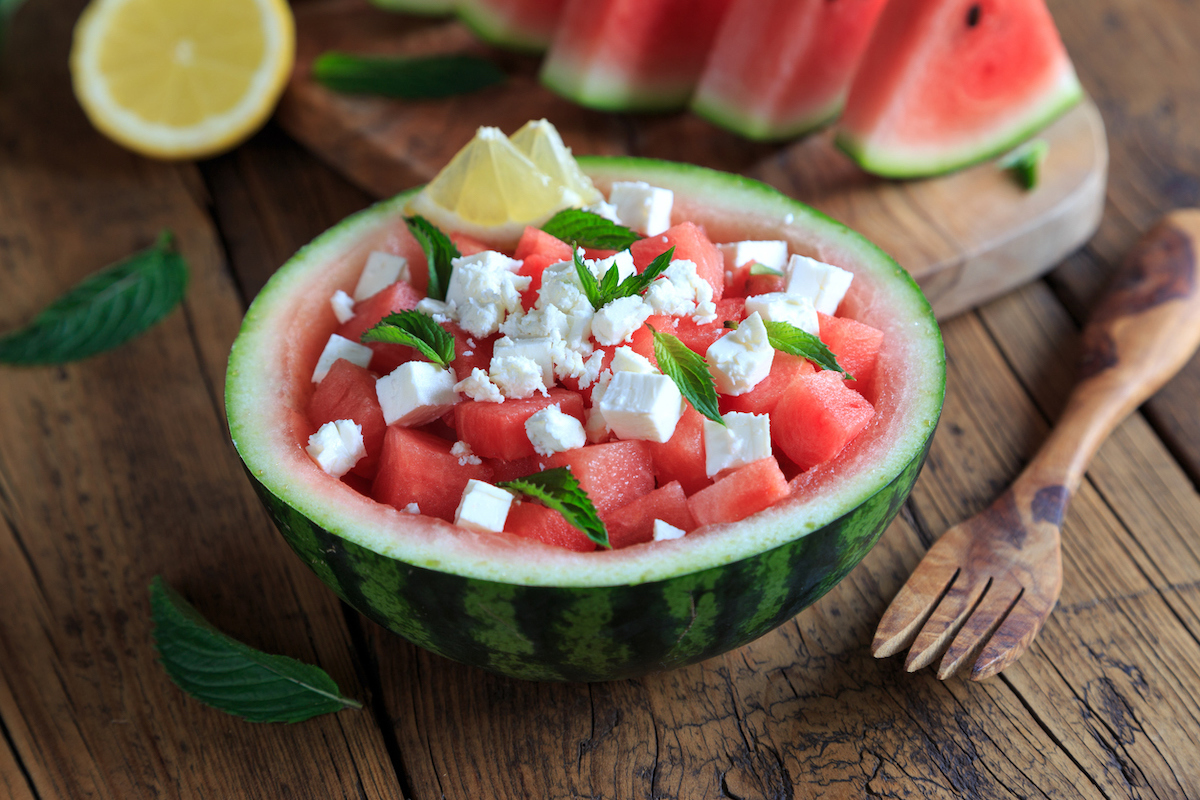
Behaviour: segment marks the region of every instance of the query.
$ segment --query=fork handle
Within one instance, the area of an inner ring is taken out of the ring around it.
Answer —
[[[1111,431],[1131,412],[1149,398],[1188,362],[1200,341],[1200,208],[1171,212],[1139,241],[1126,259],[1084,330],[1081,377],[1052,433],[1017,482],[1026,498],[1039,497],[1045,502],[1058,495],[1064,508],[1042,510],[1058,518],[1080,483],[1090,459]]]

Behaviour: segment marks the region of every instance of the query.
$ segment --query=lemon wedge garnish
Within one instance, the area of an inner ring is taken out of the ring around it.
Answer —
[[[514,245],[526,226],[538,227],[561,209],[582,206],[585,202],[573,185],[567,185],[541,169],[498,128],[481,126],[473,139],[464,146],[425,188],[408,203],[405,213],[422,215],[439,228],[459,231],[497,246]]]
[[[510,137],[510,141],[542,171],[558,184],[578,196],[580,205],[589,205],[604,199],[592,182],[581,170],[555,127],[545,119],[529,121]]]
[[[92,0],[75,26],[70,65],[75,94],[92,123],[108,137],[139,153],[160,158],[197,158],[228,150],[255,132],[269,118],[292,68],[295,45],[294,21],[286,0]]]

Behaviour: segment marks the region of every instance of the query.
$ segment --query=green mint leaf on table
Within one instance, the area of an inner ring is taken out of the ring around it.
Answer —
[[[838,364],[835,356],[818,337],[789,323],[778,321],[765,321],[764,325],[768,335],[768,340],[772,347],[782,352],[808,359],[824,369],[840,372],[848,379],[854,378]]]
[[[105,268],[86,278],[39,313],[27,327],[0,336],[0,363],[27,365],[64,363],[85,358],[116,347],[148,329],[174,309],[184,296],[188,282],[187,264],[176,250],[170,232],[163,232],[153,246]]]
[[[580,530],[591,540],[602,547],[611,548],[606,529],[588,495],[580,486],[578,481],[568,468],[562,467],[543,471],[514,480],[501,482],[496,486],[537,499],[545,506],[561,513],[568,523]]]
[[[408,310],[386,316],[360,337],[363,343],[374,342],[383,342],[405,345],[416,348],[426,359],[446,368],[455,359],[455,342],[454,337],[430,317],[415,310]]]
[[[338,685],[321,669],[285,656],[265,654],[219,631],[157,575],[150,584],[151,609],[155,625],[153,635],[161,663],[174,683],[186,693],[205,704],[253,722],[299,722],[321,714],[363,706],[355,700],[342,696]]]
[[[767,276],[782,277],[784,273],[780,270],[772,268],[755,261],[750,264],[749,274],[753,276]]]
[[[443,232],[425,218],[418,215],[404,218],[408,229],[421,245],[427,260],[429,277],[427,292],[427,297],[444,301],[452,270],[452,260],[461,256],[457,248]]]
[[[669,265],[673,257],[675,248],[671,247],[668,251],[661,254],[650,263],[644,272],[630,275],[618,284],[619,273],[615,264],[611,266],[599,282],[588,268],[576,250],[574,256],[575,269],[582,285],[585,295],[596,311],[614,300],[642,294],[649,286]]]
[[[504,82],[506,75],[492,62],[483,58],[467,55],[440,55],[419,57],[359,56],[334,51],[322,53],[313,63],[312,76],[326,88],[342,93],[375,95],[403,99],[438,99],[472,92]]]
[[[659,369],[674,381],[684,398],[688,400],[696,410],[712,421],[724,425],[719,409],[715,383],[704,359],[685,345],[675,336],[659,332],[651,326],[647,326],[652,330],[654,341],[654,353]]]
[[[1043,139],[1035,139],[1024,144],[1011,151],[1000,159],[997,164],[1000,169],[1010,171],[1023,189],[1031,190],[1037,186],[1040,176],[1040,167],[1048,152],[1049,146],[1047,141]]]
[[[556,214],[542,226],[542,230],[569,244],[574,248],[580,247],[602,249],[623,250],[642,238],[640,234],[595,213],[579,209],[564,209]]]

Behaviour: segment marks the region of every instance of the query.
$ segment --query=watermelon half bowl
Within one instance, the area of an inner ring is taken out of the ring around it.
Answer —
[[[840,265],[857,274],[840,312],[885,331],[876,372],[876,413],[869,427],[832,460],[793,478],[789,497],[736,523],[705,526],[679,539],[587,553],[572,552],[508,534],[480,534],[378,503],[324,473],[303,451],[311,429],[305,413],[313,364],[336,323],[328,301],[334,290],[352,287],[369,251],[416,252],[401,218],[408,193],[386,200],[349,218],[310,243],[279,269],[252,303],[231,352],[225,393],[231,438],[260,497],[289,545],[346,603],[412,642],[451,659],[524,680],[611,681],[692,664],[749,643],[788,620],[829,591],[862,560],[897,513],[916,480],[939,417],[944,394],[945,364],[940,333],[926,299],[904,269],[860,235],[765,185],[736,176],[687,165],[634,158],[582,157],[579,163],[603,192],[617,180],[643,180],[675,191],[674,219],[701,223],[714,241],[786,239],[792,250]]]

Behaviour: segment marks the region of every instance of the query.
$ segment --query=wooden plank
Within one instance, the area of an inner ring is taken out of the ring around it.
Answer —
[[[0,625],[0,714],[40,797],[266,796],[297,791],[324,797],[400,796],[382,739],[368,710],[290,726],[253,726],[186,699],[167,679],[151,647],[146,588],[151,576],[161,572],[219,626],[251,644],[324,666],[351,695],[364,696],[341,608],[326,589],[281,546],[228,445],[221,414],[220,387],[228,350],[242,310],[202,200],[199,178],[192,167],[150,163],[103,141],[84,120],[71,96],[66,67],[70,28],[81,4],[24,7],[6,55],[0,124],[6,135],[0,161],[0,269],[6,289],[0,328],[14,327],[83,275],[151,241],[163,226],[175,230],[193,273],[186,305],[141,338],[111,353],[60,368],[6,369],[0,372],[0,426],[26,434],[0,440],[0,581],[5,587]]]
[[[1103,122],[1088,101],[1040,134],[1051,145],[1039,188],[1026,193],[991,163],[941,178],[899,184],[868,177],[833,146],[830,132],[782,145],[751,144],[690,114],[613,116],[580,108],[542,88],[536,81],[537,59],[488,50],[458,22],[433,22],[386,14],[363,0],[328,0],[306,4],[297,10],[297,64],[277,117],[289,132],[373,195],[388,196],[432,177],[483,124],[511,132],[529,119],[550,118],[576,153],[622,153],[678,160],[750,175],[771,184],[863,232],[899,260],[922,285],[940,317],[949,317],[1039,275],[1083,244],[1095,229],[1103,204],[1107,154]],[[335,95],[310,79],[313,58],[330,48],[352,52],[414,55],[441,52],[481,52],[501,62],[510,78],[503,86],[436,102],[404,102]]]

